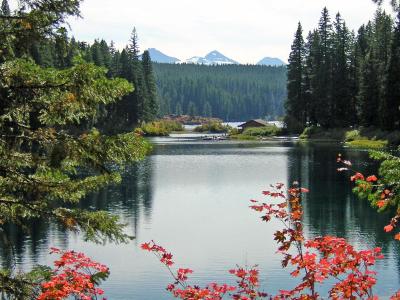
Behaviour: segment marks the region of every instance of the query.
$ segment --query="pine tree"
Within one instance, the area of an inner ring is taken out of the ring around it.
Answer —
[[[109,69],[109,74],[111,77],[115,77],[120,71],[119,67],[120,63],[120,52],[115,49],[115,46],[113,41],[111,41],[109,48],[110,49],[111,61]]]
[[[397,15],[397,22],[394,31],[391,44],[391,49],[387,72],[387,77],[386,84],[385,95],[382,102],[380,111],[381,123],[384,129],[389,130],[400,129],[400,79],[400,14],[400,10]]]
[[[105,63],[103,53],[100,48],[100,44],[98,40],[95,40],[93,44],[91,45],[90,50],[93,63],[98,66],[105,66]]]
[[[318,28],[319,45],[314,45],[319,47],[320,63],[316,71],[315,85],[313,87],[315,95],[315,100],[319,102],[316,107],[316,113],[318,120],[318,124],[324,127],[330,127],[333,123],[333,116],[332,112],[333,108],[332,81],[332,57],[333,53],[332,44],[332,26],[328,10],[325,6],[322,12]]]
[[[304,64],[305,54],[304,41],[302,33],[302,27],[299,21],[299,23],[291,49],[288,62],[289,62],[287,74],[288,79],[287,84],[288,97],[286,103],[287,117],[285,122],[286,122],[288,128],[293,131],[302,131],[306,125],[308,117],[307,116],[307,104],[305,100],[304,81]]]
[[[129,114],[129,122],[132,126],[136,123],[141,123],[147,119],[146,114],[147,116],[148,101],[145,81],[141,63],[139,59],[139,52],[138,37],[137,32],[135,26],[132,31],[130,39],[130,43],[127,47],[128,54],[131,61],[131,72],[132,76],[130,81],[132,82],[135,87],[133,94],[134,109],[131,110]]]
[[[308,106],[309,121],[311,125],[319,125],[319,107],[321,103],[318,97],[319,87],[319,77],[321,62],[320,39],[318,31],[314,30],[308,34],[306,46],[306,61],[305,72],[304,85],[305,95]]]
[[[361,125],[366,126],[379,126],[379,117],[378,113],[379,109],[380,89],[379,71],[377,69],[377,63],[372,49],[366,56],[366,57],[361,68],[360,81],[360,88],[358,98],[360,108],[360,119]]]
[[[356,113],[355,108],[355,104],[352,91],[351,90],[352,81],[350,75],[350,67],[349,63],[351,59],[353,41],[352,43],[351,35],[339,13],[338,12],[334,23],[333,44],[334,53],[332,59],[332,109],[331,111],[333,115],[332,125],[335,127],[346,127],[352,125],[354,120],[353,117]]]
[[[110,68],[111,64],[111,60],[112,60],[111,56],[110,49],[105,40],[102,39],[99,44],[99,51],[100,51],[103,62],[103,64],[102,65],[108,69]]]
[[[138,42],[138,37],[137,32],[135,27],[134,27],[131,34],[129,48],[128,46],[129,51],[128,51],[134,61],[138,61],[139,60],[139,56],[140,50]]]
[[[144,80],[146,86],[147,98],[145,112],[146,110],[146,116],[145,121],[149,121],[154,120],[158,113],[159,107],[158,99],[157,94],[157,88],[154,76],[152,64],[151,59],[149,51],[145,50],[142,55],[142,65]]]

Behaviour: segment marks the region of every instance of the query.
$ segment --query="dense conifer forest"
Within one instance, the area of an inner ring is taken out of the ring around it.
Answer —
[[[380,8],[376,12],[374,19],[358,29],[357,33],[349,29],[339,13],[332,20],[326,7],[322,12],[317,28],[309,32],[304,40],[302,27],[299,22],[289,59],[288,72],[288,97],[286,105],[287,111],[286,122],[289,128],[295,131],[300,131],[307,126],[314,125],[326,128],[358,126],[379,128],[385,130],[394,130],[400,128],[400,63],[400,13],[395,23],[392,17]]]
[[[139,56],[138,36],[134,28],[128,45],[121,51],[117,50],[112,42],[108,44],[103,40],[96,40],[91,44],[68,38],[65,30],[61,30],[58,36],[43,43],[33,43],[30,48],[30,54],[37,64],[45,67],[66,68],[74,65],[74,59],[78,54],[86,61],[106,68],[108,77],[122,77],[133,83],[135,90],[117,104],[102,108],[102,117],[97,120],[95,125],[103,130],[114,131],[129,129],[134,125],[142,121],[150,121],[157,117],[170,114],[178,114],[199,115],[209,117],[216,117],[229,121],[239,121],[251,118],[260,118],[275,119],[284,116],[283,104],[286,97],[286,66],[279,67],[248,65],[219,65],[211,66],[192,64],[164,64],[152,63],[148,51]]]
[[[241,121],[253,118],[261,118],[274,119],[284,116],[283,104],[286,98],[286,66],[277,67],[252,65],[218,65],[212,66],[189,64],[155,64],[154,69],[156,77],[160,102],[160,115],[173,114],[183,114],[209,116],[217,117],[227,121]]]

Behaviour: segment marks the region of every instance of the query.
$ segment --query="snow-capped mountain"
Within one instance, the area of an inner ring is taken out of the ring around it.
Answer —
[[[169,56],[154,48],[150,48],[148,49],[150,56],[150,57],[153,62],[162,63],[171,63],[171,64],[180,62],[180,60],[174,57]]]
[[[280,66],[285,65],[287,64],[280,59],[278,58],[269,57],[265,57],[257,63],[257,65],[261,65],[276,66]]]
[[[206,55],[205,58],[207,60],[211,62],[213,63],[211,64],[238,64],[238,62],[225,56],[219,52],[215,50]]]
[[[197,56],[190,58],[184,61],[186,63],[201,64],[208,65],[212,65],[233,64],[239,64],[236,61],[225,56],[219,52],[215,50],[206,55],[205,57],[201,57]]]
[[[172,63],[170,64],[179,63],[195,64],[212,65],[237,64],[239,64],[238,62],[232,59],[227,57],[218,51],[216,50],[212,51],[203,57],[199,56],[195,56],[185,60],[181,60],[175,57],[170,56],[163,53],[155,48],[149,48],[148,50],[152,61],[159,63]],[[278,58],[269,57],[265,57],[256,64],[258,65],[277,66],[286,65],[285,62]]]
[[[184,61],[185,63],[192,64],[202,64],[209,65],[212,63],[203,57],[195,56],[193,57],[192,57]]]

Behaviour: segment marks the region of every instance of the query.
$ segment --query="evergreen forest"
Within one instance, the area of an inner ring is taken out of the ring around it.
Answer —
[[[120,51],[116,49],[113,42],[109,44],[104,40],[96,40],[91,44],[77,41],[73,38],[69,38],[65,29],[60,29],[57,37],[41,43],[35,42],[30,45],[29,54],[39,66],[63,69],[72,66],[77,55],[88,62],[108,69],[107,76],[111,78],[118,77],[126,79],[135,86],[135,90],[117,103],[104,107],[100,107],[99,118],[92,124],[106,132],[117,132],[121,130],[129,130],[139,123],[151,121],[158,117],[171,114],[182,115],[198,115],[208,117],[217,117],[227,121],[241,121],[253,118],[264,118],[274,120],[284,115],[284,109],[283,105],[286,98],[286,66],[279,67],[250,65],[216,65],[212,66],[192,64],[165,64],[153,63],[147,50],[140,54],[137,31],[133,29],[128,45]]]
[[[313,125],[325,128],[341,128],[355,126],[372,127],[390,131],[400,128],[400,63],[400,13],[395,23],[391,15],[380,8],[376,11],[374,19],[363,25],[355,32],[350,30],[339,13],[332,20],[327,9],[324,8],[317,28],[309,32],[304,39],[301,23],[299,23],[292,46],[289,61],[287,90],[288,90],[286,123],[291,130],[301,132],[305,127]]]
[[[277,67],[256,65],[216,65],[212,66],[191,64],[153,64],[157,83],[160,102],[160,115],[175,114],[201,115],[208,117],[217,117],[227,121],[243,121],[254,118],[265,118],[273,121],[285,114],[283,105],[286,98],[286,66]]]

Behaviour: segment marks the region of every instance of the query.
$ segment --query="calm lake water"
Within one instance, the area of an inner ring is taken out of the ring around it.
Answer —
[[[108,299],[138,299],[142,300],[171,299],[164,287],[172,281],[168,273],[152,254],[140,250],[140,244],[153,239],[173,253],[177,266],[195,269],[191,282],[203,285],[214,281],[232,283],[232,277],[227,271],[237,265],[259,266],[261,283],[266,292],[275,293],[280,289],[290,289],[297,282],[290,278],[289,270],[282,270],[272,235],[280,226],[278,222],[262,223],[257,214],[248,208],[249,199],[264,199],[261,193],[270,183],[300,181],[301,185],[311,190],[304,200],[304,227],[307,238],[328,234],[344,237],[359,249],[380,246],[386,258],[378,263],[376,269],[379,273],[376,293],[385,299],[399,288],[400,253],[399,244],[382,231],[388,220],[388,215],[378,214],[363,201],[358,200],[351,194],[351,186],[346,175],[336,173],[336,155],[340,152],[354,162],[357,170],[374,172],[376,165],[369,160],[366,151],[346,149],[334,144],[307,145],[284,141],[256,143],[249,143],[193,140],[190,136],[173,136],[175,137],[153,139],[154,152],[142,162],[130,168],[121,185],[108,188],[86,200],[85,206],[105,209],[120,216],[127,224],[127,232],[136,236],[136,240],[127,245],[108,244],[104,246],[83,242],[79,236],[65,232],[54,224],[42,223],[32,224],[32,236],[28,237],[14,228],[9,229],[16,245],[17,257],[16,263],[19,268],[28,269],[33,264],[50,264],[54,257],[47,255],[50,246],[81,251],[110,267],[111,276],[103,285]],[[2,245],[1,250],[3,265],[11,264],[8,253]]]

